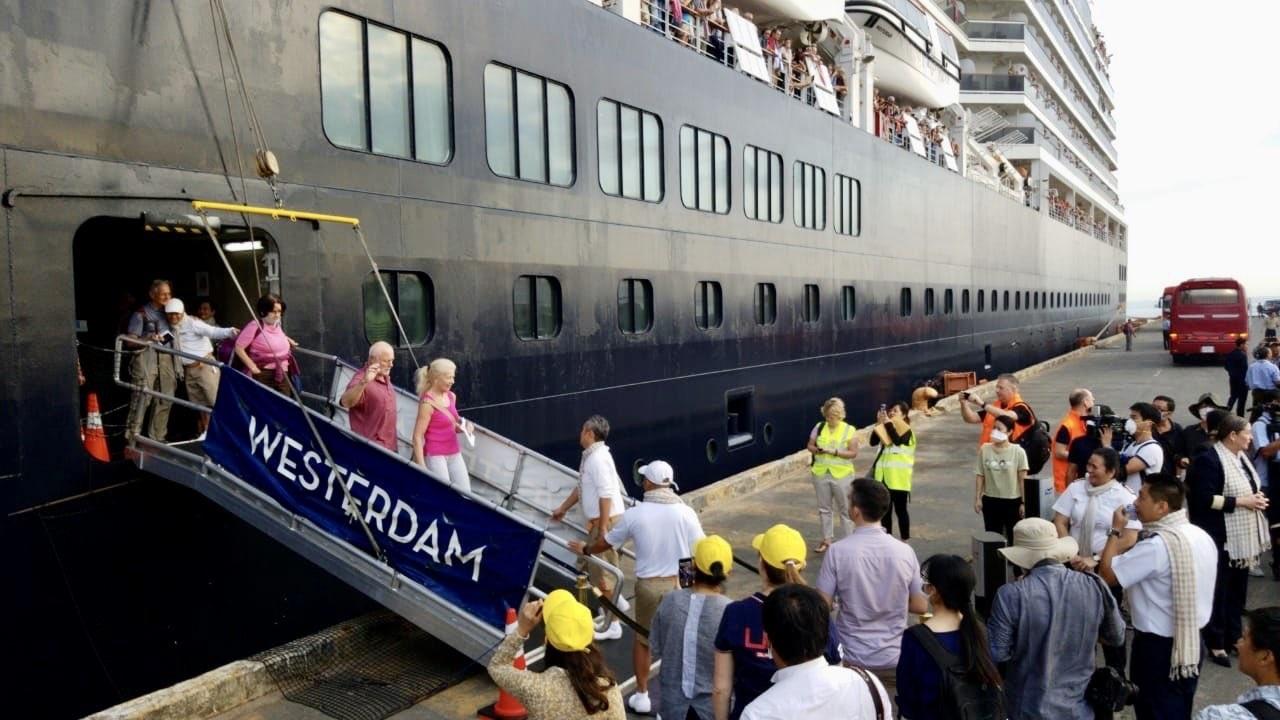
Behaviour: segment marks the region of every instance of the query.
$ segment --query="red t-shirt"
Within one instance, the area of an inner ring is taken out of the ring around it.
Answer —
[[[379,376],[374,381],[367,384],[359,401],[348,410],[348,418],[352,430],[393,452],[397,452],[396,422],[397,418],[395,393],[386,376]],[[367,366],[356,373],[347,386],[348,390],[361,383],[367,370]]]

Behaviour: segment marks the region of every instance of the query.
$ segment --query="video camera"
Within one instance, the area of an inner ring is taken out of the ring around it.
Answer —
[[[1099,433],[1108,428],[1115,432],[1123,433],[1128,417],[1117,416],[1109,406],[1103,405],[1095,405],[1094,412]]]

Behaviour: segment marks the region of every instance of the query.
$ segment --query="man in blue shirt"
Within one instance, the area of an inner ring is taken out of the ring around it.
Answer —
[[[1257,405],[1261,403],[1261,392],[1280,388],[1280,368],[1272,361],[1273,357],[1270,348],[1262,345],[1255,353],[1255,361],[1248,367],[1245,379],[1248,387],[1253,393],[1253,404]],[[1243,410],[1239,414],[1243,415]]]
[[[1200,711],[1195,720],[1254,720],[1280,716],[1280,633],[1280,607],[1268,607],[1247,612],[1244,632],[1237,644],[1239,655],[1239,670],[1253,680],[1258,686],[1240,695],[1235,704],[1210,706]]]

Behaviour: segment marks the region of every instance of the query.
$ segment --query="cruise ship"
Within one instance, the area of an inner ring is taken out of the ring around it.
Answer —
[[[688,491],[802,448],[825,397],[843,396],[855,424],[948,369],[990,377],[1064,352],[1109,327],[1125,304],[1126,226],[1117,181],[1115,102],[1105,47],[1086,0],[740,0],[716,16],[661,0],[437,0],[421,3],[356,0],[30,2],[0,0],[0,174],[3,181],[0,419],[0,525],[10,557],[6,601],[9,703],[20,717],[81,715],[296,637],[370,607],[368,601],[194,492],[139,471],[127,458],[123,433],[129,393],[113,383],[115,339],[155,278],[166,278],[189,307],[208,299],[222,324],[241,326],[251,317],[190,205],[196,198],[356,217],[402,323],[396,323],[357,238],[332,226],[215,212],[219,243],[250,296],[273,290],[287,301],[286,331],[303,346],[359,363],[371,340],[397,345],[396,383],[411,388],[411,360],[455,359],[463,415],[573,468],[580,422],[598,412],[612,422],[611,446],[626,481],[644,461],[667,459]],[[88,393],[100,398],[112,460],[103,463],[84,452],[82,430]],[[194,437],[194,418],[175,409],[168,439]]]

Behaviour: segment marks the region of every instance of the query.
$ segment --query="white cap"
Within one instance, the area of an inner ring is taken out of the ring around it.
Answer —
[[[668,486],[678,489],[678,487],[674,481],[674,472],[672,467],[666,461],[656,460],[645,465],[639,468],[638,472],[646,479],[655,485]]]
[[[172,298],[165,304],[164,311],[166,314],[173,313],[185,313],[184,303],[180,299]]]

